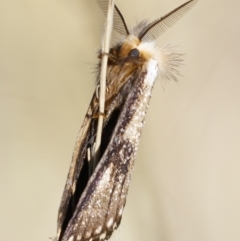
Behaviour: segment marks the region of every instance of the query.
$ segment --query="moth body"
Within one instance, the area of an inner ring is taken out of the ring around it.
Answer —
[[[98,159],[93,161],[93,151],[95,143],[98,116],[104,114],[99,112],[98,88],[100,84],[100,73],[97,74],[96,89],[91,101],[81,128],[77,138],[69,171],[58,214],[58,224],[56,241],[101,241],[109,239],[113,231],[119,226],[125,204],[137,151],[154,83],[158,75],[164,79],[175,79],[178,73],[177,69],[181,63],[182,59],[175,46],[168,44],[160,48],[155,42],[155,38],[163,32],[175,22],[195,4],[198,0],[190,0],[163,17],[151,22],[143,21],[130,31],[128,29],[124,19],[118,8],[115,5],[114,27],[117,31],[125,36],[122,40],[111,48],[108,54],[108,58],[105,100],[105,107],[102,139]],[[104,13],[106,13],[107,0],[97,0]],[[101,52],[99,55],[101,63]]]

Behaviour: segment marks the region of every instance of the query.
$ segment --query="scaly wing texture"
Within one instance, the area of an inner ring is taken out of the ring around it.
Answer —
[[[122,212],[125,204],[133,166],[146,113],[151,95],[152,88],[158,72],[157,61],[151,60],[146,69],[143,69],[137,77],[131,81],[131,90],[124,105],[110,142],[107,149],[89,181],[80,199],[72,217],[63,236],[62,241],[98,241],[107,240],[111,235],[114,229],[118,227],[122,216]]]
[[[86,156],[86,143],[89,141],[85,139],[87,139],[89,135],[90,125],[94,114],[93,110],[97,110],[96,103],[96,98],[95,94],[94,94],[82,125],[77,138],[72,157],[72,160],[68,174],[65,186],[60,205],[58,213],[57,232],[57,240],[62,234],[63,229],[64,223],[67,219],[67,215],[71,212],[68,208],[72,208],[74,211],[74,207],[72,207],[72,203],[74,202],[73,198],[75,194],[76,190],[77,181],[82,168],[83,167],[84,159]]]

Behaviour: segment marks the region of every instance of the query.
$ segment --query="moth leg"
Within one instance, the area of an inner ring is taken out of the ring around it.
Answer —
[[[100,85],[99,83],[96,87],[95,94],[96,92],[96,98],[99,99],[99,93],[100,89]]]
[[[91,160],[91,152],[90,148],[87,148],[87,159],[89,163]]]
[[[106,55],[109,56],[109,53],[104,52],[100,51],[99,50],[98,58],[101,59],[102,59],[102,57]]]
[[[95,94],[96,94],[96,98],[99,100],[100,84],[99,83],[96,87]],[[108,94],[110,90],[108,86],[106,86],[106,91]]]
[[[87,147],[87,158],[89,165],[89,171],[88,169],[89,179],[91,175],[93,170],[93,167],[92,154],[90,146],[88,149]]]
[[[99,116],[103,116],[104,120],[106,118],[106,114],[101,112],[96,113],[98,114],[93,115],[93,117],[91,118],[95,119],[99,117]]]
[[[89,169],[88,171],[89,175],[89,179],[92,174],[95,168],[94,161],[94,155],[95,145],[95,141],[92,146],[87,148],[87,161],[88,159]]]
[[[115,63],[115,64],[119,63],[119,56],[118,58],[117,53],[114,49],[110,49],[110,52],[108,53],[99,51],[98,58],[101,59],[102,59],[102,57],[107,55],[108,57],[108,61],[109,65],[111,63]]]

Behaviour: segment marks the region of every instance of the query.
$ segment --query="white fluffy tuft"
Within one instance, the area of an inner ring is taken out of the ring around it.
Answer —
[[[160,78],[164,80],[172,80],[176,81],[178,80],[177,78],[180,74],[178,70],[178,68],[182,65],[183,61],[183,54],[181,53],[180,52],[179,46],[173,43],[168,43],[159,49],[159,57],[158,61],[159,65],[159,70]]]
[[[159,69],[159,75],[162,80],[172,80],[177,81],[178,79],[177,78],[180,74],[178,70],[178,68],[182,65],[183,59],[182,60],[183,55],[180,51],[179,47],[177,44],[171,43],[165,45],[160,48],[154,41],[152,42],[141,42],[141,44],[137,48],[141,51],[147,52],[151,57],[153,59],[157,60]]]

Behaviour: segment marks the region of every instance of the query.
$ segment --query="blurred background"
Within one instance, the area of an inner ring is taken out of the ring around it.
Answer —
[[[160,79],[156,82],[136,161],[128,198],[120,228],[110,240],[139,241],[215,241],[240,241],[240,93],[240,50],[239,46],[240,30],[239,0],[228,1],[224,0],[199,0],[198,4],[175,25],[158,39],[159,46],[172,41],[180,44],[185,60],[181,70],[182,76],[177,83],[163,83]],[[94,90],[96,54],[100,46],[105,19],[95,0],[39,0],[33,1],[1,0],[0,5],[0,194],[0,239],[7,241],[48,240],[56,235],[57,213],[68,170],[75,141]],[[138,1],[116,1],[129,26],[134,26],[137,19],[158,18],[182,4],[185,0],[174,0],[162,1],[158,0]]]

